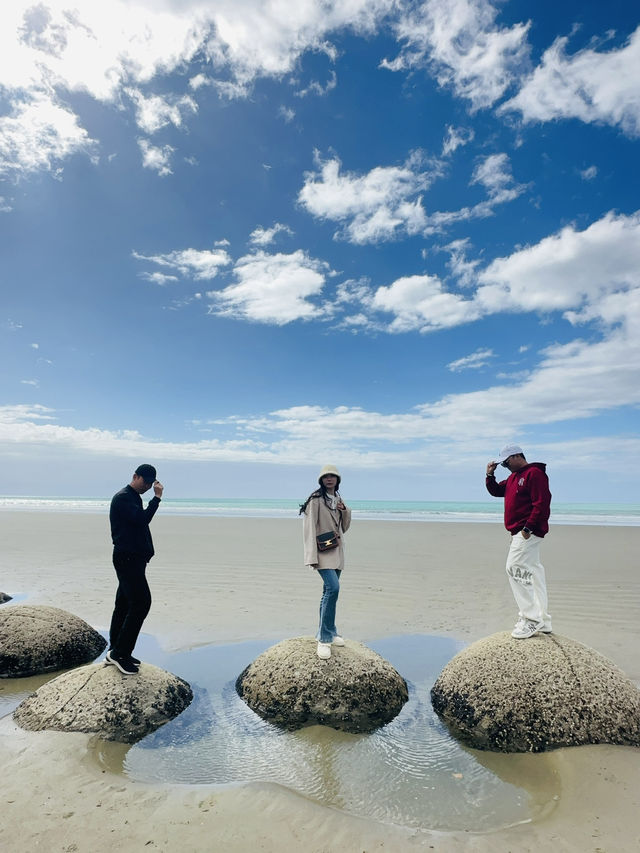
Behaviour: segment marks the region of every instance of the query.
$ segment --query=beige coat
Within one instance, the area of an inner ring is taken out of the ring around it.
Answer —
[[[321,497],[313,497],[309,502],[304,515],[303,524],[304,564],[317,569],[335,569],[342,570],[344,566],[344,551],[342,534],[348,530],[351,522],[351,511],[348,507],[341,511],[330,509]],[[340,541],[338,547],[324,552],[318,552],[316,539],[317,535],[334,531],[340,534]]]

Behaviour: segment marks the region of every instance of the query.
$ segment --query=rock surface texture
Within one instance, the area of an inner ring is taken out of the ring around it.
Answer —
[[[106,740],[127,743],[134,743],[180,714],[191,702],[193,695],[188,683],[176,676],[157,667],[142,663],[138,676],[123,676],[115,666],[100,663],[85,666],[63,674],[43,686],[19,705],[13,715],[16,723],[24,729],[35,731],[48,730],[94,733]]]
[[[640,746],[640,690],[610,661],[592,649],[559,634],[540,634],[525,640],[513,639],[507,632],[500,632],[475,643],[454,657],[442,671],[431,691],[433,707],[455,736],[477,749],[507,752],[540,752],[559,747],[603,743]]]
[[[89,625],[78,617],[58,608],[36,605],[13,605],[0,610],[0,677],[24,677],[74,667],[94,660],[106,647],[106,640]]]
[[[392,666],[377,654],[360,643],[349,641],[342,647],[332,646],[332,656],[327,660],[318,659],[316,652],[317,642],[308,636],[282,641],[266,651],[244,670],[236,681],[236,690],[243,700],[263,718],[289,729],[297,729],[308,725],[321,724],[349,732],[367,732],[389,723],[399,712],[409,697],[406,682]]]

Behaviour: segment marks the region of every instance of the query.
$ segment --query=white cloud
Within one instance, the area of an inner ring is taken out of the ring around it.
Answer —
[[[393,239],[402,235],[429,235],[443,230],[458,222],[491,216],[496,206],[513,200],[523,192],[526,187],[513,183],[508,156],[503,153],[489,155],[476,165],[470,183],[480,184],[486,189],[488,198],[472,206],[453,211],[426,213],[421,195],[442,172],[442,164],[435,160],[430,162],[428,170],[422,170],[423,160],[419,152],[413,153],[402,167],[376,167],[364,175],[341,172],[341,163],[338,157],[323,162],[316,151],[316,159],[320,172],[306,172],[304,185],[298,196],[298,202],[316,217],[344,223],[338,235],[356,244],[376,243]]]
[[[423,332],[452,327],[478,319],[479,310],[472,300],[466,299],[455,293],[447,292],[438,277],[426,275],[416,275],[400,278],[387,287],[379,287],[373,295],[370,305],[374,311],[392,313],[395,317],[387,327],[387,331],[395,333],[417,330]]]
[[[190,96],[177,97],[171,96],[161,97],[155,94],[145,98],[143,93],[135,89],[128,89],[127,93],[136,106],[136,120],[139,128],[150,135],[170,124],[180,128],[183,122],[183,112],[187,111],[191,113],[197,112],[197,104]]]
[[[10,114],[0,117],[0,175],[19,177],[42,169],[53,170],[67,157],[78,152],[91,153],[96,143],[89,136],[86,130],[79,125],[76,117],[71,111],[51,97],[45,97],[40,93],[27,98],[12,100]]]
[[[524,188],[513,184],[509,158],[504,152],[487,156],[476,166],[471,180],[471,184],[477,183],[483,185],[487,191],[491,206],[512,200],[522,193]]]
[[[157,171],[160,176],[165,176],[173,174],[172,170],[170,166],[171,156],[175,150],[172,146],[168,145],[160,146],[153,146],[146,138],[138,139],[138,144],[142,154],[142,162],[144,167]]]
[[[474,138],[475,134],[473,128],[456,128],[452,126],[447,126],[447,133],[443,142],[442,156],[448,156],[460,147],[469,144]]]
[[[479,287],[475,299],[485,314],[503,311],[534,311],[545,312],[562,311],[573,323],[580,319],[579,311],[589,306],[596,311],[603,298],[612,293],[629,291],[640,287],[640,213],[626,216],[609,213],[583,231],[578,231],[572,226],[565,227],[559,233],[545,238],[535,245],[516,252],[509,257],[496,259],[478,275]]]
[[[469,369],[479,369],[488,365],[490,360],[494,355],[493,349],[477,349],[474,353],[451,362],[446,365],[449,370],[453,372],[458,372]]]
[[[598,175],[598,171],[597,166],[593,165],[580,171],[580,174],[583,179],[589,181],[594,179]]]
[[[273,242],[276,236],[280,233],[285,233],[289,235],[293,235],[293,232],[289,226],[281,223],[275,223],[272,227],[266,229],[259,225],[250,235],[249,240],[253,245],[264,246]]]
[[[444,246],[443,250],[449,253],[449,259],[447,264],[452,274],[456,279],[458,284],[463,287],[468,287],[476,283],[476,270],[480,263],[480,258],[468,259],[467,253],[471,245],[467,237],[452,242]]]
[[[0,421],[4,426],[19,423],[25,421],[50,421],[55,419],[55,411],[48,407],[38,404],[34,405],[20,404],[14,405],[0,405]]]
[[[179,280],[177,276],[170,275],[155,271],[151,273],[147,272],[140,272],[139,277],[152,283],[162,286],[171,282],[175,282]]]
[[[135,251],[131,254],[138,260],[147,261],[163,267],[169,268],[177,272],[182,276],[191,278],[195,280],[208,280],[216,277],[220,269],[230,264],[231,258],[224,248],[218,248],[214,250],[198,250],[190,248],[183,250],[176,250],[168,253],[152,256],[146,256]],[[219,246],[226,245],[228,241],[220,241]],[[163,283],[158,278],[148,279]],[[172,275],[166,278],[174,278]]]
[[[432,174],[418,170],[416,162],[412,158],[402,167],[377,167],[362,176],[351,173],[341,173],[341,162],[336,158],[324,162],[316,155],[319,172],[307,173],[297,200],[314,216],[344,223],[344,234],[350,241],[359,244],[391,239],[400,233],[415,234],[423,230],[426,220],[419,193],[429,186],[433,178]]]
[[[640,136],[640,96],[637,81],[640,64],[640,28],[638,28],[623,47],[606,52],[584,49],[571,56],[566,55],[567,38],[558,38],[544,54],[541,63],[526,81],[517,95],[501,106],[500,111],[517,110],[525,122],[575,118],[587,123],[600,122],[620,127],[629,136]]]
[[[309,257],[304,251],[299,250],[290,254],[268,254],[262,251],[241,258],[236,262],[233,273],[237,281],[222,290],[208,292],[207,297],[211,300],[210,313],[256,322],[283,325],[293,321],[309,319],[318,315],[321,310],[308,298],[320,295],[325,283],[325,276],[329,271],[327,264]]]
[[[596,321],[604,328],[622,324],[628,327],[640,290],[640,212],[627,217],[610,213],[581,232],[570,225],[534,245],[517,251],[505,258],[497,258],[480,271],[479,260],[467,260],[468,241],[460,240],[443,247],[450,255],[449,267],[461,286],[470,291],[468,296],[453,292],[436,276],[426,274],[402,277],[388,286],[381,286],[374,291],[367,282],[345,282],[338,290],[337,307],[348,304],[368,317],[367,328],[397,333],[415,331],[425,332],[462,325],[492,314],[532,312],[547,314],[560,312],[573,325]],[[391,322],[382,322],[379,317],[385,313],[394,315]],[[495,192],[501,192],[498,180]]]
[[[0,195],[0,213],[11,212],[12,208],[11,204],[7,200],[7,199]]]
[[[371,33],[387,13],[394,8],[396,0],[328,0],[322,3],[309,2],[294,4],[277,2],[273,0],[221,0],[209,14],[214,29],[205,49],[216,68],[228,68],[237,84],[248,84],[259,75],[280,77],[293,70],[301,54],[307,50],[325,52],[331,60],[336,51],[325,40],[329,33],[347,28],[356,33]]]
[[[279,109],[278,114],[283,118],[286,123],[292,122],[295,117],[296,113],[292,108],[286,107],[283,104]]]
[[[406,44],[396,60],[384,62],[382,66],[394,71],[426,67],[434,74],[440,86],[453,88],[456,94],[469,100],[473,110],[490,106],[503,95],[513,80],[519,77],[528,61],[528,49],[526,38],[529,25],[520,23],[508,28],[496,27],[497,9],[487,0],[426,0],[415,7],[410,5],[395,28],[398,38]]]
[[[21,384],[36,387],[40,386],[39,385],[39,381],[35,379],[24,379],[20,380]]]
[[[329,78],[324,85],[317,81],[313,81],[305,88],[294,93],[298,97],[305,97],[309,95],[323,96],[327,94],[335,88],[337,84],[337,77],[335,72],[331,70]]]

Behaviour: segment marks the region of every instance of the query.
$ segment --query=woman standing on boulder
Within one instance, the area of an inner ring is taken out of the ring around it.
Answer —
[[[317,653],[320,658],[327,659],[331,657],[331,645],[343,646],[345,641],[338,634],[335,624],[336,607],[340,586],[339,580],[344,563],[343,533],[348,530],[351,522],[351,511],[344,503],[338,491],[341,480],[340,474],[335,466],[326,464],[320,473],[318,481],[320,488],[312,493],[300,507],[300,514],[303,514],[304,564],[318,571],[323,583],[323,592],[321,597]]]

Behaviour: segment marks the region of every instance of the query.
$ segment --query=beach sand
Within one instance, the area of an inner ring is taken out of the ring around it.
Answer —
[[[228,786],[143,784],[99,767],[90,750],[88,735],[20,731],[9,715],[0,720],[2,759],[0,849],[13,853],[36,850],[96,853],[109,850],[224,851],[304,851],[310,853],[435,850],[440,851],[561,851],[623,853],[640,850],[640,750],[600,745],[558,750],[547,755],[559,777],[561,793],[555,808],[531,822],[490,833],[419,831],[358,818],[318,804],[275,784],[256,783]],[[157,552],[147,571],[155,602],[143,628],[168,651],[258,639],[268,641],[315,633],[320,586],[315,574],[301,565],[301,523],[297,520],[180,518],[162,515],[161,509],[151,525]],[[375,522],[355,520],[346,538],[346,562],[339,608],[339,624],[346,637],[365,642],[392,635],[427,634],[453,637],[466,644],[512,626],[517,616],[503,567],[510,537],[499,524]],[[637,578],[640,528],[554,526],[542,547],[555,630],[600,651],[640,684],[640,591]],[[115,591],[107,519],[98,515],[1,512],[0,591],[27,595],[29,603],[57,606],[74,613],[100,630],[107,629]],[[0,680],[0,695],[11,687]]]

